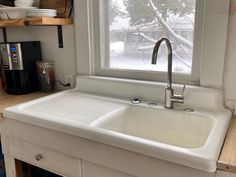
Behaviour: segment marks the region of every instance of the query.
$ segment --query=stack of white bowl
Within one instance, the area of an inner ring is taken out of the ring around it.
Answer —
[[[34,0],[15,0],[15,7],[3,6],[2,4],[0,7],[0,19],[3,20],[7,20],[16,19],[25,18],[26,16],[26,11],[30,9],[34,9],[37,7],[32,7]]]
[[[35,9],[35,7],[12,7],[4,6],[6,7],[1,7],[0,10],[0,19],[3,20],[17,19],[21,18],[25,18],[26,16],[26,11],[30,9]]]
[[[34,1],[35,0],[15,0],[14,4],[15,4],[16,7],[32,7],[32,5]]]
[[[56,17],[57,15],[57,10],[53,9],[30,9],[26,11],[26,16],[29,17]]]

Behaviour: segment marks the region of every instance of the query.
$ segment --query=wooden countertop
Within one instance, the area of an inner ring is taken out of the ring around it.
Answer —
[[[49,95],[50,93],[37,92],[23,95],[10,95],[5,93],[4,91],[0,90],[0,114],[2,113],[5,108],[19,104],[25,102],[38,98]]]
[[[220,157],[218,161],[218,165],[217,166],[219,170],[227,171],[232,173],[236,173],[236,116],[234,116],[231,121],[226,137],[222,150]]]

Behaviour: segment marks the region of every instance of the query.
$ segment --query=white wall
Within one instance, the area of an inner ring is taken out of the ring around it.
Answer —
[[[39,26],[27,27],[11,28],[7,28],[8,40],[9,42],[22,41],[38,40],[41,41],[42,52],[44,61],[45,60],[51,60],[55,62],[55,67],[56,79],[63,81],[64,81],[64,74],[66,74],[70,73],[74,75],[76,75],[77,71],[76,52],[75,45],[75,36],[74,25],[70,25],[66,26],[63,26],[64,44],[64,48],[62,49],[58,48],[57,30],[57,26]],[[0,33],[0,41],[4,41],[2,39],[2,35]]]
[[[202,47],[202,59],[200,67],[200,85],[206,87],[210,87],[222,89],[223,81],[224,66],[225,60],[224,60],[226,53],[225,53],[227,38],[228,16],[230,0],[205,0],[205,10],[204,29],[204,33]]]
[[[226,100],[226,104],[230,107],[236,109],[236,11],[234,11],[234,3],[236,6],[236,0],[231,0],[231,8],[229,22],[228,34],[228,38],[226,50],[226,60],[225,64],[224,81],[224,88]]]

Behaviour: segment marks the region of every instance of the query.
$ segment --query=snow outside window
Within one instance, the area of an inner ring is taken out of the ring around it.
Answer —
[[[159,52],[157,65],[151,65],[151,59],[153,48],[158,39],[162,37],[167,37],[171,42],[173,50],[173,72],[187,74],[191,74],[192,69],[194,34],[194,22],[195,16],[196,0],[109,0],[109,12],[107,13],[109,16],[109,32],[107,37],[109,40],[109,54],[103,63],[104,63],[104,68],[113,69],[139,70],[154,71],[159,71],[163,72],[167,71],[167,50],[164,44]]]
[[[90,23],[94,33],[91,33],[91,44],[90,48],[92,52],[92,58],[93,74],[97,76],[104,76],[143,80],[166,81],[167,62],[167,49],[165,44],[162,45],[158,55],[157,64],[152,66],[151,62],[152,54],[154,46],[159,39],[166,36],[171,42],[173,50],[173,82],[182,83],[186,83],[198,85],[200,76],[200,66],[204,26],[204,0],[90,0],[92,17]]]

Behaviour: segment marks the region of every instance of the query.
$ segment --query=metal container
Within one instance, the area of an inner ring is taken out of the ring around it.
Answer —
[[[41,91],[50,92],[54,91],[55,89],[55,77],[54,62],[50,61],[40,61],[38,62],[37,63],[37,69],[39,81],[39,86],[40,84]]]

